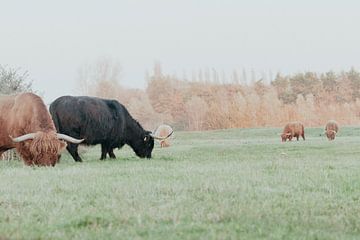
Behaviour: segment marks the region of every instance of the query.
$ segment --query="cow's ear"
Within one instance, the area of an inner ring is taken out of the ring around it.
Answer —
[[[143,137],[144,142],[147,142],[152,138],[151,133],[153,132],[147,131],[144,133],[144,139]]]

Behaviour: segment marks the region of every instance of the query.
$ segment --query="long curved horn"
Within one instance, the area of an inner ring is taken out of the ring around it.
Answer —
[[[159,137],[152,134],[149,135],[155,139],[160,140],[164,140],[170,137],[173,133],[173,130],[168,136],[164,137]]]
[[[31,140],[35,138],[36,134],[37,133],[30,133],[28,134],[22,135],[18,137],[14,138],[11,136],[9,136],[12,140],[13,141],[17,143],[22,142],[27,140]]]
[[[65,141],[73,143],[78,144],[84,141],[84,139],[77,139],[64,134],[57,133],[57,138],[61,140],[65,140]]]
[[[161,125],[157,126],[156,129],[151,133],[156,133],[156,132],[159,128]]]

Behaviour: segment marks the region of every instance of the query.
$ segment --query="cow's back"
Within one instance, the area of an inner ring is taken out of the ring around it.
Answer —
[[[298,122],[292,122],[291,125],[294,132],[294,133],[298,134],[302,134],[304,131],[304,127],[302,123]]]
[[[10,144],[13,148],[13,144],[10,140],[9,136],[17,136],[33,132],[42,131],[50,131],[55,130],[55,128],[50,115],[44,103],[40,97],[32,93],[22,93],[17,95],[1,96],[0,99],[0,123],[1,127],[0,136],[0,145],[8,145]]]
[[[336,132],[338,132],[338,123],[334,120],[329,120],[326,125],[325,127],[325,131],[332,130]]]
[[[1,128],[0,135],[0,152],[8,149],[12,147],[13,143],[9,141],[9,132],[10,128],[9,128],[11,120],[9,119],[13,119],[12,112],[13,107],[14,103],[15,95],[11,95],[13,96],[0,96],[0,124]]]
[[[97,144],[105,141],[109,141],[117,135],[119,131],[123,128],[122,123],[125,122],[121,118],[120,110],[121,112],[121,107],[117,101],[113,100],[108,100],[92,97],[80,96],[82,97],[64,96],[55,100],[50,106],[50,112],[52,116],[58,132],[63,133],[78,138],[85,138],[84,144]]]
[[[302,134],[304,131],[304,127],[302,123],[295,121],[296,122],[291,122],[286,124],[284,128],[283,133],[291,133],[292,135],[295,134]]]

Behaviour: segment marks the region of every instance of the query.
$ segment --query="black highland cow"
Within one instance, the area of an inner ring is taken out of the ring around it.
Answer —
[[[66,134],[73,137],[81,139],[85,139],[81,144],[92,145],[101,144],[101,160],[105,159],[108,153],[111,159],[116,157],[113,151],[114,148],[120,148],[127,144],[133,149],[137,156],[144,158],[151,158],[151,154],[154,146],[154,137],[150,131],[144,130],[140,124],[132,117],[124,106],[117,101],[85,96],[78,97],[68,96],[64,96],[55,100],[50,106],[50,111],[56,128],[59,133]],[[69,143],[66,148],[70,153],[75,161],[82,161],[77,151],[78,145]]]

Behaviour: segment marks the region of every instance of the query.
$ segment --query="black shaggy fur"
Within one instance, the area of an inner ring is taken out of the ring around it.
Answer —
[[[79,97],[68,96],[64,96],[55,100],[50,106],[50,111],[56,128],[58,132],[80,139],[85,139],[81,144],[92,145],[101,144],[101,159],[105,159],[108,153],[111,159],[116,157],[113,151],[114,148],[120,148],[127,143],[133,149],[137,156],[144,158],[151,158],[151,153],[154,146],[154,139],[149,135],[151,132],[144,130],[140,124],[132,117],[124,106],[117,101],[92,97],[83,96]],[[78,145],[69,143],[67,149],[73,157],[75,161],[82,161],[77,150]]]

